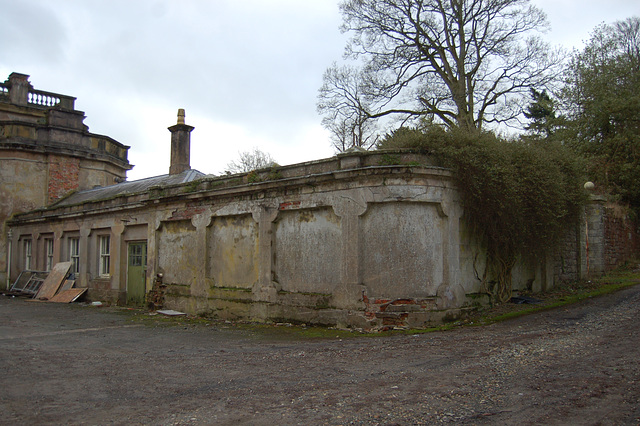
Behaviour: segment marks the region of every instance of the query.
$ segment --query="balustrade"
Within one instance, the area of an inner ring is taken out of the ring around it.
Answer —
[[[37,105],[42,106],[51,107],[56,105],[60,102],[60,98],[56,96],[42,92],[37,91],[33,91],[28,93],[28,103]]]
[[[72,110],[74,109],[75,97],[33,89],[26,78],[29,76],[13,73],[8,80],[0,84],[0,100],[7,101],[19,105],[27,105],[44,108],[59,107]]]
[[[46,107],[51,107],[58,106],[69,109],[74,109],[74,104],[75,98],[73,97],[44,91],[36,90],[30,90],[28,96],[28,103],[32,105]]]

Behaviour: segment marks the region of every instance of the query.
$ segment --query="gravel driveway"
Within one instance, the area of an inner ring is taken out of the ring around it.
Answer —
[[[640,417],[640,285],[571,306],[483,327],[464,327],[445,332],[396,336],[308,339],[265,332],[266,328],[234,327],[219,323],[183,324],[168,326],[133,320],[130,311],[34,302],[0,296],[0,364],[2,369],[0,405],[2,424],[249,424],[254,425],[293,424],[359,424],[404,425],[441,423],[472,424],[568,424],[639,425]]]

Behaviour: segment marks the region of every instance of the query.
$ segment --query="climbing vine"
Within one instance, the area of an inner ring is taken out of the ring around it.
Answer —
[[[481,243],[486,251],[485,270],[478,276],[485,291],[497,302],[506,302],[511,296],[512,290],[511,273],[516,262],[524,254],[543,258],[555,246],[571,224],[578,220],[580,209],[585,200],[581,161],[574,153],[557,143],[536,141],[504,140],[491,133],[471,134],[455,131],[447,131],[434,127],[425,131],[402,128],[384,138],[378,148],[412,148],[431,155],[443,166],[453,169],[464,207],[464,217],[473,234]]]

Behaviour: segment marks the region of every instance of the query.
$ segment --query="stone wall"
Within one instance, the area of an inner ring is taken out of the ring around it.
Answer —
[[[16,253],[14,269],[17,273],[21,265],[20,246],[25,239],[39,239],[57,222],[56,245],[59,260],[66,260],[69,238],[79,238],[81,250],[80,284],[89,286],[89,297],[110,297],[115,302],[126,289],[126,242],[131,228],[146,229],[145,239],[148,245],[148,283],[160,272],[167,287],[165,306],[184,311],[226,318],[272,319],[369,327],[401,323],[422,326],[468,306],[464,288],[474,284],[462,285],[458,262],[460,208],[449,171],[429,166],[429,158],[410,153],[394,154],[397,162],[413,164],[382,166],[384,153],[358,153],[256,173],[251,177],[244,175],[206,178],[189,184],[153,188],[147,192],[80,204],[47,208],[18,216],[11,223]],[[107,283],[96,275],[98,233],[110,230],[112,241],[119,246],[120,257],[111,259],[114,271]]]
[[[6,287],[7,278],[6,274],[7,268],[7,242],[6,238],[9,232],[6,222],[14,213],[29,211],[47,204],[47,168],[46,163],[34,161],[28,153],[12,153],[0,150],[0,244],[0,286]]]
[[[579,221],[574,228],[568,230],[566,236],[559,246],[554,259],[555,263],[555,279],[559,282],[572,281],[600,275],[617,267],[625,262],[638,259],[640,244],[637,221],[630,219],[628,208],[618,205],[605,203],[605,198],[600,196],[593,196],[590,203],[586,206]]]
[[[555,280],[559,283],[574,281],[581,276],[581,252],[580,238],[581,234],[579,228],[581,224],[577,224],[571,229],[569,229],[559,243],[554,258],[554,274]]]
[[[39,240],[54,232],[58,260],[65,260],[68,238],[80,238],[82,260],[79,277],[81,285],[89,286],[89,297],[126,301],[127,285],[127,244],[133,241],[147,242],[147,292],[158,273],[166,286],[164,307],[218,318],[300,322],[368,328],[403,326],[427,326],[454,317],[487,301],[480,284],[485,266],[484,252],[465,225],[458,194],[449,171],[429,165],[429,158],[414,154],[393,153],[400,164],[387,165],[389,152],[350,153],[329,159],[238,175],[205,178],[185,184],[155,186],[142,192],[53,207],[22,214],[11,221],[18,273],[22,240]],[[621,256],[605,250],[605,229],[623,229],[604,218],[605,210],[602,203],[596,200],[585,208],[584,218],[569,231],[557,257],[534,256],[520,261],[513,270],[513,286],[516,291],[544,291],[563,281],[603,272],[605,254],[619,261]],[[112,237],[111,272],[108,278],[96,276],[98,237],[106,232]],[[607,233],[621,239],[621,231]]]
[[[604,219],[604,235],[605,241],[604,248],[604,264],[606,269],[609,270],[629,260],[637,260],[640,247],[640,238],[637,221],[630,219],[627,210],[614,206],[607,206]]]

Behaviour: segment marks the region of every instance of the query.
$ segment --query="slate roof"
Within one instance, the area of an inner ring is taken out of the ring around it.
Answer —
[[[53,204],[55,207],[80,204],[85,202],[102,200],[112,198],[119,195],[139,193],[148,191],[151,187],[158,186],[167,186],[185,183],[200,179],[207,176],[197,170],[191,169],[178,174],[168,174],[132,181],[127,181],[105,187],[99,187],[87,190],[79,191]]]

